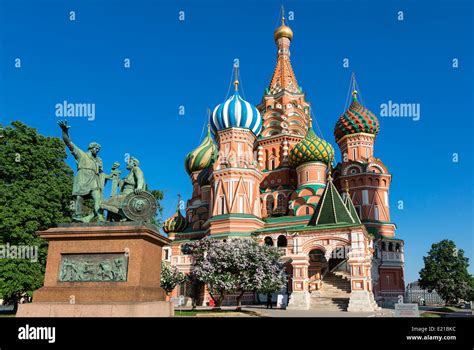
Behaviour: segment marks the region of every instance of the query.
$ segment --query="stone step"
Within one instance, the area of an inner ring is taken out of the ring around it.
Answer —
[[[337,284],[341,284],[346,285],[350,284],[349,281],[332,280],[328,280],[327,279],[323,280],[324,283]]]
[[[347,287],[337,287],[325,285],[322,285],[321,289],[324,290],[337,290],[346,291],[350,291],[351,289]]]
[[[324,297],[350,297],[350,292],[346,292],[330,291],[322,291],[322,292],[320,295]]]
[[[349,298],[325,297],[311,297],[310,307],[311,309],[328,310],[343,311],[347,311],[349,303]]]
[[[334,290],[324,290],[324,289],[320,291],[321,293],[321,295],[334,295],[332,294],[339,295],[348,295],[352,292],[348,291]]]
[[[321,288],[321,292],[326,292],[324,291],[331,292],[338,292],[349,293],[352,291],[349,289],[333,288],[329,288],[324,286]]]
[[[351,283],[350,282],[345,280],[335,279],[334,280],[330,279],[324,279],[323,282],[330,283],[347,284]]]
[[[321,284],[324,286],[325,286],[337,288],[346,288],[350,289],[350,286],[348,285],[341,285],[343,284],[339,285],[332,284],[326,283]]]

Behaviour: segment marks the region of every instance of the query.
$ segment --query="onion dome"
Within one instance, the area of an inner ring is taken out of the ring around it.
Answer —
[[[288,38],[291,41],[293,37],[293,32],[291,28],[285,25],[284,19],[285,20],[284,16],[282,16],[282,22],[281,26],[276,29],[274,33],[274,40],[276,41],[281,38],[284,37]]]
[[[360,104],[357,98],[357,91],[353,90],[353,100],[347,111],[340,117],[336,124],[334,131],[334,135],[337,141],[346,135],[360,133],[366,133],[376,135],[379,131],[379,123],[377,117],[369,110]]]
[[[250,129],[257,137],[262,129],[262,118],[257,108],[240,97],[238,90],[238,86],[239,82],[237,80],[234,82],[235,86],[235,93],[225,102],[216,106],[213,112],[211,120],[211,128],[214,135],[220,130],[234,127]]]
[[[331,144],[320,138],[316,135],[311,125],[305,137],[305,138],[295,145],[293,149],[290,151],[289,158],[289,165],[295,168],[304,163],[315,161],[322,162],[330,166],[334,158],[334,150]]]
[[[187,227],[188,223],[186,219],[181,213],[179,207],[179,201],[176,209],[176,213],[165,221],[163,225],[163,231],[168,234],[169,233],[174,233],[183,232]]]
[[[197,177],[197,182],[200,187],[210,185],[210,176],[212,172],[213,169],[212,166],[209,166],[207,167],[201,171]]]
[[[186,157],[185,162],[185,168],[189,175],[193,172],[201,170],[211,165],[217,157],[218,153],[217,147],[212,139],[210,131],[210,127],[208,125],[208,132],[202,143],[194,150],[189,153]]]

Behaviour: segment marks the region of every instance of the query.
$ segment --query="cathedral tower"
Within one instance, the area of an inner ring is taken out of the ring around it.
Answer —
[[[335,127],[334,134],[341,153],[342,162],[337,169],[337,186],[342,191],[345,181],[348,181],[354,204],[363,223],[368,227],[373,227],[380,235],[390,237],[394,235],[395,227],[390,221],[389,192],[391,177],[386,167],[380,159],[374,157],[374,146],[376,137],[379,131],[379,123],[376,116],[359,102],[355,79],[353,76],[352,100],[348,109],[338,120]]]
[[[185,168],[190,177],[193,186],[192,197],[188,202],[186,212],[187,220],[191,229],[196,230],[202,230],[205,222],[209,219],[209,205],[211,194],[209,179],[210,172],[218,154],[218,150],[212,138],[210,130],[210,126],[208,126],[208,131],[206,136],[198,147],[187,154],[185,161]]]
[[[261,173],[254,155],[254,147],[256,140],[262,129],[262,119],[258,110],[239,95],[239,87],[238,74],[236,70],[235,77],[235,90],[233,95],[225,102],[215,107],[211,120],[211,127],[218,145],[219,153],[216,161],[213,166],[212,175],[210,179],[211,193],[211,203],[210,234],[219,236],[246,235],[262,227],[259,187],[262,177]]]
[[[285,19],[282,12],[281,26],[274,31],[274,39],[277,47],[276,64],[269,86],[265,90],[264,96],[258,108],[263,117],[263,130],[257,146],[259,168],[264,172],[264,178],[261,184],[263,217],[291,215],[290,202],[292,193],[297,188],[297,175],[295,170],[289,166],[289,150],[304,138],[309,128],[310,112],[310,106],[305,98],[305,94],[299,85],[293,71],[290,59],[290,45],[293,38],[293,30],[285,24]]]
[[[373,287],[378,300],[393,301],[404,291],[404,278],[403,274],[404,260],[404,242],[395,237],[396,226],[391,220],[390,214],[389,191],[392,177],[382,160],[374,156],[374,146],[376,137],[379,131],[379,123],[377,117],[360,103],[356,87],[355,77],[352,76],[352,101],[346,112],[340,117],[335,126],[334,133],[338,145],[340,149],[342,162],[338,164],[334,173],[336,186],[342,192],[343,188],[347,186],[347,191],[350,195],[356,211],[362,222],[372,236],[374,241],[375,258],[372,265]]]

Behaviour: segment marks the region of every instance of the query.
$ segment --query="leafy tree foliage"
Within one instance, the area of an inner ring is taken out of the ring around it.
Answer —
[[[243,293],[252,291],[273,292],[280,290],[286,283],[286,276],[280,261],[281,255],[277,248],[271,247],[265,245],[261,246],[255,241],[250,239],[238,239],[220,240],[205,238],[189,244],[190,251],[193,256],[193,277],[207,285],[211,296],[215,302],[216,307],[220,307],[226,295],[230,293],[238,293],[236,306],[240,309]]]
[[[473,276],[468,273],[469,259],[465,257],[462,249],[457,249],[455,243],[450,240],[443,240],[438,243],[433,244],[427,256],[423,258],[425,266],[420,272],[420,277],[419,282],[421,287],[430,290],[436,290],[439,295],[445,300],[447,305],[454,305],[460,300],[473,300],[474,282]]]
[[[162,262],[161,267],[161,286],[168,296],[173,290],[176,286],[186,281],[186,276],[184,273],[180,272],[178,268],[174,266],[172,266],[167,262]]]
[[[47,243],[35,235],[35,231],[44,230],[58,223],[69,222],[71,213],[70,204],[73,172],[65,162],[67,155],[62,141],[58,138],[39,135],[36,130],[18,121],[7,127],[0,126],[0,245],[38,247],[39,253],[37,262],[25,259],[0,258],[0,298],[17,305],[18,301],[23,297],[31,297],[32,291],[42,286],[47,249]]]
[[[157,206],[157,214],[152,220],[152,224],[154,224],[159,227],[163,226],[162,225],[162,220],[160,219],[163,211],[163,208],[161,204],[162,199],[163,201],[164,195],[163,191],[159,190],[150,190],[148,189],[153,196],[155,197]]]

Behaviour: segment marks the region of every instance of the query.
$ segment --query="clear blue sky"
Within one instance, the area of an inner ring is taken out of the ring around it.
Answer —
[[[164,218],[173,213],[178,193],[189,199],[191,185],[183,166],[185,154],[200,143],[207,109],[223,101],[227,92],[234,58],[240,58],[242,83],[246,99],[255,104],[259,103],[273,73],[276,52],[272,34],[278,23],[279,4],[273,1],[176,1],[0,0],[0,122],[4,125],[16,119],[38,129],[43,135],[60,136],[55,109],[56,103],[95,103],[97,116],[93,122],[83,118],[69,119],[73,141],[84,148],[93,139],[103,144],[101,154],[107,171],[115,160],[123,162],[124,154],[129,153],[139,158],[150,187],[165,190]],[[351,73],[356,72],[363,103],[376,114],[380,114],[380,105],[389,101],[421,104],[421,117],[418,122],[408,118],[380,118],[381,130],[376,142],[375,155],[383,160],[393,175],[390,198],[392,219],[398,226],[397,235],[406,241],[406,282],[413,281],[423,264],[422,259],[433,243],[445,238],[451,239],[473,259],[473,172],[472,119],[473,91],[472,80],[473,8],[469,1],[286,1],[285,10],[294,12],[294,20],[289,22],[294,31],[291,53],[292,64],[299,83],[307,94],[324,137],[334,145],[333,128],[345,105]],[[131,69],[125,69],[122,64],[125,58],[131,59]],[[404,11],[404,21],[397,21],[397,11]],[[69,21],[69,11],[75,11],[76,21]],[[459,59],[459,68],[452,69],[453,58]],[[344,68],[341,61],[349,57],[350,67]],[[15,58],[21,58],[21,69],[15,68]],[[453,153],[459,153],[459,163],[452,162]],[[397,210],[398,200],[404,201],[404,210]],[[185,106],[185,116],[179,115],[179,106]],[[179,11],[184,11],[185,21],[179,21]],[[75,166],[70,156],[69,165]]]

